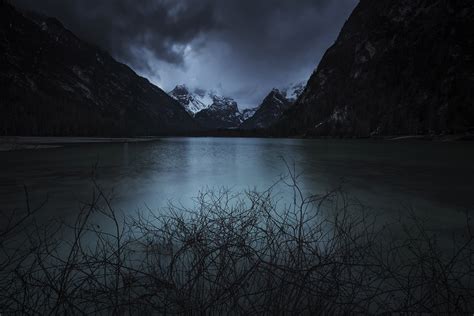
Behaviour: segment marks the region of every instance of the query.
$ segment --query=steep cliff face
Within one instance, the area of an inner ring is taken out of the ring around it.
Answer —
[[[243,115],[243,121],[239,128],[246,130],[266,129],[276,123],[282,116],[285,111],[293,105],[304,90],[305,86],[305,82],[298,82],[300,83],[292,84],[287,87],[279,89],[275,88],[269,93],[258,107],[250,109],[244,110]]]
[[[360,136],[408,134],[451,133],[473,130],[474,124],[474,0],[361,0],[342,30],[335,44],[327,51],[318,67],[309,80],[306,88],[293,107],[288,110],[274,129],[275,133],[286,134],[333,135]]]
[[[114,60],[110,55],[78,38],[55,19],[20,12],[2,0],[0,6],[0,135],[102,135],[113,136],[154,135],[180,132],[194,129],[198,126],[179,103],[153,84],[133,72],[129,67]]]
[[[214,95],[212,97],[213,103],[207,108],[199,112],[195,115],[195,119],[198,124],[204,129],[208,130],[217,129],[233,129],[238,127],[242,121],[241,118],[241,114],[238,108],[237,102],[231,98]]]
[[[203,110],[208,108],[212,103],[212,98],[207,91],[197,89],[197,91],[191,92],[189,88],[184,85],[177,85],[173,90],[169,92],[169,95],[179,102],[192,117],[197,113]]]
[[[277,89],[273,89],[266,97],[253,115],[242,123],[240,127],[242,129],[259,129],[266,128],[278,121],[284,111],[290,107],[292,103],[290,99],[288,99],[286,95]]]

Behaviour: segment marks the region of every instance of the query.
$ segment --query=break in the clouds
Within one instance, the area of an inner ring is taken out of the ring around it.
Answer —
[[[291,83],[307,80],[326,50],[335,40],[343,24],[359,0],[143,0],[139,1],[131,0],[15,0],[21,7],[35,10],[47,15],[57,17],[70,29],[81,37],[107,50],[115,57],[166,90],[170,90],[177,84],[185,83],[192,88],[197,87],[214,90],[235,98],[242,108],[256,106],[273,87],[284,87]]]

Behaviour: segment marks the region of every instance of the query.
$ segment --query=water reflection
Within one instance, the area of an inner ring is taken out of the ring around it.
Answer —
[[[474,187],[474,147],[471,143],[379,142],[364,140],[326,140],[193,138],[164,138],[157,142],[147,143],[81,145],[57,149],[0,153],[1,172],[0,187],[0,200],[3,210],[24,207],[23,184],[28,187],[33,203],[40,203],[48,194],[49,200],[43,217],[74,217],[81,202],[89,200],[93,189],[92,175],[102,187],[114,196],[114,205],[125,212],[132,213],[141,208],[157,209],[166,205],[170,200],[190,207],[192,199],[201,189],[227,187],[237,191],[253,188],[265,189],[287,172],[285,162],[296,165],[298,171],[302,172],[300,180],[305,192],[324,192],[343,183],[346,190],[382,214],[391,214],[410,206],[419,214],[430,218],[440,227],[447,227],[452,219],[460,216],[460,211],[473,209],[472,191]],[[284,188],[279,188],[277,192],[283,193]]]

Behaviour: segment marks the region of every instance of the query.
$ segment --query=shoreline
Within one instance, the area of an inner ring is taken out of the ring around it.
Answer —
[[[2,136],[0,139],[0,152],[5,151],[28,150],[51,149],[64,147],[68,145],[89,144],[98,144],[121,143],[133,143],[157,141],[161,137],[139,137],[135,138],[131,137],[130,138],[94,137],[48,137],[8,136]]]
[[[0,136],[0,152],[23,150],[32,150],[62,148],[68,145],[91,144],[128,143],[153,142],[164,138],[175,137],[208,138],[266,138],[289,139],[323,140],[327,140],[331,139],[336,140],[360,140],[364,139],[368,140],[391,141],[416,141],[439,142],[453,142],[460,141],[467,142],[474,141],[474,134],[432,135],[414,135],[392,136],[353,137],[320,136],[316,137],[301,136],[281,137],[238,135],[218,134],[200,135],[154,136],[144,137],[84,137],[66,136],[54,137],[48,136],[44,137],[40,136]]]

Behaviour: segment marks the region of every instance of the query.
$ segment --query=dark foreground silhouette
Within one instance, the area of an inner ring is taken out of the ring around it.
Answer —
[[[465,229],[454,237],[448,247],[431,232],[416,217],[394,226],[382,225],[361,205],[338,189],[323,195],[303,196],[297,184],[297,178],[292,172],[289,178],[281,181],[293,190],[294,202],[289,205],[278,200],[272,189],[262,192],[250,191],[238,194],[225,190],[204,192],[196,198],[194,207],[187,209],[171,205],[166,211],[141,213],[132,218],[125,218],[115,211],[111,201],[98,185],[90,203],[83,206],[74,225],[54,225],[39,227],[34,220],[42,208],[30,205],[26,189],[27,210],[24,216],[7,217],[0,234],[0,313],[45,314],[135,313],[158,314],[328,314],[397,312],[402,313],[458,314],[472,312],[474,308],[474,249],[472,225],[467,217]]]

